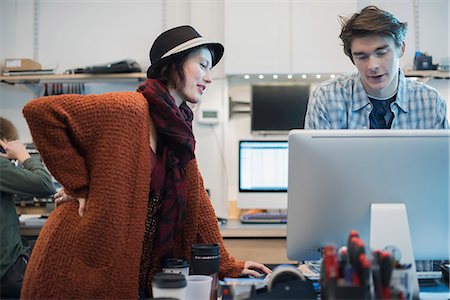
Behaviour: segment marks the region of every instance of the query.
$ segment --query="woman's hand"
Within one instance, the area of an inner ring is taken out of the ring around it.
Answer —
[[[83,216],[86,208],[86,199],[84,198],[75,198],[69,195],[65,192],[64,188],[61,188],[54,196],[56,206],[57,205],[69,201],[77,200],[79,204],[79,207],[78,212],[81,217]]]
[[[244,269],[242,270],[241,275],[249,275],[257,278],[258,277],[263,273],[267,275],[267,274],[271,274],[272,272],[269,268],[262,264],[251,261],[246,261],[244,265]]]

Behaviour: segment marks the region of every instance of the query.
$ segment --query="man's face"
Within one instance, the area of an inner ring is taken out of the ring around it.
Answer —
[[[372,35],[370,36],[356,38],[352,41],[351,50],[354,63],[358,70],[364,87],[367,93],[372,96],[383,98],[391,96],[396,92],[398,83],[398,78],[399,58],[403,55],[405,47],[404,42],[401,48],[396,47],[394,41],[391,37],[385,36]]]

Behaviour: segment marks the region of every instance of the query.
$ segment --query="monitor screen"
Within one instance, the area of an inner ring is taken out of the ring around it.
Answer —
[[[239,183],[238,207],[243,208],[282,209],[287,209],[288,161],[288,141],[250,140],[239,142],[239,161],[238,165],[239,173],[238,179]]]
[[[252,132],[257,132],[286,133],[292,129],[303,129],[310,89],[310,85],[252,85],[251,115],[251,128]]]
[[[329,244],[339,247],[345,245],[350,231],[354,229],[359,231],[361,237],[369,246],[371,203],[405,203],[414,256],[415,260],[442,259],[449,259],[449,193],[449,164],[450,130],[295,130],[289,134],[289,176],[287,246],[289,260],[305,260],[316,259],[321,256],[320,249]]]

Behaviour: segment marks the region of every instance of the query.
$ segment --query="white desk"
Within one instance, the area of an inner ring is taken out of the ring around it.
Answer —
[[[287,258],[286,245],[286,235],[287,225],[283,224],[243,224],[238,220],[229,220],[227,224],[220,226],[225,245],[231,255],[240,260],[250,260],[267,264],[274,264],[297,263],[296,261],[292,261]]]
[[[284,224],[242,224],[237,220],[229,220],[227,224],[219,226],[226,246],[231,255],[240,260],[250,260],[267,264],[297,263],[297,262],[288,260],[286,252],[286,232],[287,226]],[[20,231],[23,236],[33,237],[38,236],[41,228],[46,219],[39,219],[27,219],[25,224],[20,224]]]

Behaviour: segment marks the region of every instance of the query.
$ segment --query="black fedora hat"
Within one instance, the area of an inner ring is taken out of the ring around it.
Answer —
[[[205,46],[213,52],[212,67],[218,63],[223,55],[224,49],[223,45],[217,42],[208,41],[204,38],[192,27],[188,25],[176,27],[168,30],[159,35],[154,42],[150,50],[150,59],[151,65],[147,71],[147,78],[153,78],[158,77],[160,68],[172,59],[187,52],[187,51],[201,46]]]

